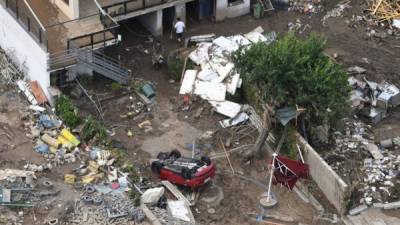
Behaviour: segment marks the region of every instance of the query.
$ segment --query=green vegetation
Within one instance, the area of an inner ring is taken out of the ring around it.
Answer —
[[[111,84],[111,89],[113,92],[117,92],[122,90],[122,85],[120,83],[114,82]]]
[[[333,125],[340,119],[346,115],[350,90],[347,80],[347,76],[340,66],[332,62],[323,52],[326,46],[326,40],[317,34],[311,34],[307,39],[303,40],[298,39],[294,34],[291,33],[271,44],[259,43],[248,49],[242,48],[235,52],[232,57],[237,70],[242,76],[244,80],[244,86],[256,88],[245,88],[245,97],[258,96],[259,100],[249,99],[251,103],[266,103],[275,108],[298,105],[302,107],[306,108],[305,117],[310,126],[314,126],[326,123]]]
[[[68,97],[64,96],[61,96],[55,100],[55,113],[63,120],[66,125],[72,128],[76,127],[80,122],[80,118],[78,116],[78,109],[74,106],[72,102]]]
[[[141,197],[140,193],[136,192],[138,191],[133,190],[129,190],[128,193],[129,198],[132,200],[135,206],[139,206],[140,204],[140,197]]]
[[[91,116],[90,116],[85,120],[81,136],[84,139],[82,140],[88,141],[94,138],[99,142],[105,144],[108,142],[108,137],[106,128],[104,126]]]
[[[168,62],[167,68],[168,66],[168,70],[167,72],[171,79],[177,81],[181,80],[182,72],[184,65],[184,60],[178,57],[171,57],[171,58]],[[190,60],[188,60],[186,64],[186,69],[193,69],[194,65],[194,63]]]
[[[275,138],[276,138],[275,145],[276,143],[275,148],[277,148],[279,144],[279,142],[282,137],[282,135],[284,135],[284,139],[282,145],[280,149],[280,153],[287,156],[292,159],[297,159],[298,150],[297,149],[296,142],[297,144],[296,135],[296,129],[295,127],[288,124],[286,129],[282,126],[278,126],[272,130]]]
[[[129,165],[127,165],[123,166],[122,171],[126,173],[128,173],[128,177],[134,182],[138,182],[140,178],[139,174],[136,168],[131,164]]]

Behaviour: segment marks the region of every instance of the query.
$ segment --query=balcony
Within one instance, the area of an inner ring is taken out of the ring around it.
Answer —
[[[195,0],[97,0],[105,12],[107,13],[118,21],[131,18],[137,16],[152,12],[161,9],[167,8],[175,5],[182,4],[193,1]]]

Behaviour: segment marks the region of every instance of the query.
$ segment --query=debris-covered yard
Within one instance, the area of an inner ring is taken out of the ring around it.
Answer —
[[[304,180],[292,191],[281,185],[272,185],[272,195],[279,203],[273,208],[263,207],[269,189],[271,160],[276,158],[253,158],[253,152],[265,119],[257,115],[257,109],[244,100],[243,76],[236,71],[231,55],[239,49],[247,49],[259,42],[272,43],[290,30],[303,39],[313,32],[321,33],[327,40],[326,56],[346,70],[350,92],[349,116],[339,121],[336,128],[320,125],[314,133],[301,133],[351,189],[345,214],[356,215],[368,208],[383,209],[379,216],[388,224],[396,224],[399,220],[400,183],[399,178],[400,156],[399,80],[400,62],[400,24],[388,11],[391,0],[377,1],[323,1],[297,1],[286,9],[269,13],[260,19],[246,16],[217,23],[190,21],[188,27],[189,46],[183,49],[166,35],[161,39],[169,63],[157,71],[152,67],[151,50],[154,39],[134,22],[122,24],[123,42],[106,50],[108,54],[117,58],[133,72],[129,85],[120,85],[100,76],[82,76],[63,87],[52,108],[33,83],[21,81],[23,74],[11,63],[2,58],[0,72],[0,224],[152,224],[159,225],[214,224],[264,224],[306,225],[343,224],[340,213],[329,202],[311,179]],[[281,147],[280,136],[269,134],[267,141]],[[295,154],[302,159],[301,150],[296,147]]]

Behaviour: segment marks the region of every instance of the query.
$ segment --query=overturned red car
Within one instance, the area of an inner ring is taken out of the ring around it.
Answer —
[[[201,160],[197,159],[181,157],[181,152],[174,150],[168,153],[162,152],[157,156],[158,160],[152,162],[151,167],[152,171],[159,174],[160,179],[169,181],[175,184],[189,187],[193,189],[198,187],[208,182],[215,176],[216,170],[215,164],[211,161],[209,157],[205,156],[201,157]]]

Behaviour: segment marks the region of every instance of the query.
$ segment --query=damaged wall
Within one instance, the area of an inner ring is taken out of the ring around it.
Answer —
[[[13,55],[9,55],[21,69],[28,75],[29,79],[38,81],[46,95],[49,96],[47,89],[50,85],[50,78],[49,73],[47,70],[47,54],[35,40],[23,28],[1,5],[0,8],[0,45],[4,50],[11,51]]]
[[[79,0],[51,0],[51,2],[61,10],[68,18],[72,20],[80,18],[79,17]],[[66,3],[67,1],[68,3],[68,4]]]
[[[250,0],[239,0],[236,2],[230,5],[228,4],[228,0],[219,0],[214,4],[216,4],[215,9],[216,7],[215,16],[216,21],[220,21],[226,18],[231,18],[241,16],[250,13]]]
[[[324,194],[331,204],[335,207],[338,212],[342,214],[346,212],[345,206],[349,191],[349,187],[339,176],[311,146],[307,142],[300,134],[297,134],[300,147],[303,151],[305,161],[310,167],[310,175]]]

